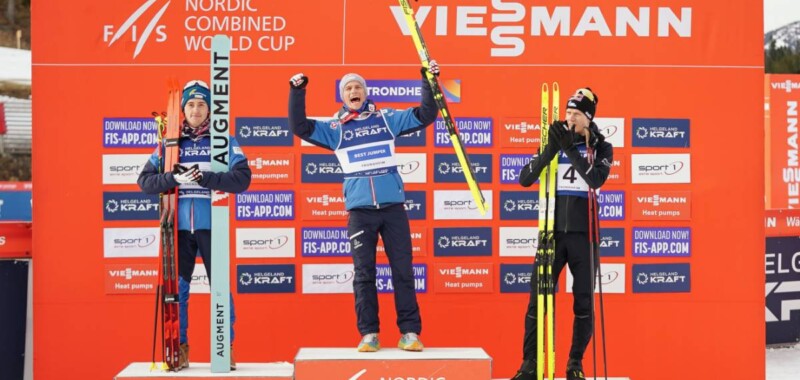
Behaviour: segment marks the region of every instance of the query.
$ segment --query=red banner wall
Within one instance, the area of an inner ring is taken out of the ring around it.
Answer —
[[[438,0],[413,3],[426,17],[421,27],[431,53],[441,64],[443,81],[460,79],[460,102],[450,105],[454,116],[492,118],[494,145],[468,149],[469,154],[491,154],[493,172],[500,173],[500,155],[534,153],[535,146],[502,145],[501,120],[536,120],[541,82],[559,81],[563,100],[576,88],[589,85],[599,94],[598,116],[623,119],[614,152],[623,173],[602,189],[608,193],[623,192],[624,217],[602,222],[603,227],[624,229],[624,257],[605,257],[602,261],[626,266],[624,293],[605,295],[607,345],[612,376],[654,380],[681,378],[758,378],[764,376],[763,216],[764,146],[759,126],[763,121],[762,11],[760,2],[739,1],[726,4],[699,0],[665,0],[656,5],[644,0],[600,0],[595,7],[557,0],[530,3],[480,0],[453,2]],[[108,273],[155,264],[154,257],[104,257],[104,228],[156,227],[156,222],[104,220],[103,192],[139,191],[135,184],[103,182],[104,155],[149,154],[152,148],[104,148],[103,118],[148,118],[152,110],[163,110],[167,78],[208,78],[208,53],[190,45],[220,31],[206,29],[216,18],[235,41],[232,56],[232,117],[286,117],[289,76],[301,71],[310,77],[307,104],[310,115],[331,115],[340,105],[335,102],[335,81],[353,70],[370,80],[419,80],[419,62],[410,37],[403,34],[391,0],[222,2],[237,9],[200,9],[214,1],[154,1],[137,16],[137,10],[149,2],[134,0],[107,2],[78,0],[70,2],[32,2],[34,93],[34,176],[36,180],[33,244],[37,255],[34,271],[34,372],[38,378],[109,379],[131,361],[150,361],[153,303],[152,294],[108,294]],[[500,192],[523,191],[518,185],[501,183],[499,174],[480,186],[494,194],[490,220],[435,220],[433,190],[467,190],[463,183],[435,183],[434,154],[453,153],[450,147],[435,147],[433,126],[425,131],[427,146],[398,148],[399,152],[426,155],[426,183],[408,183],[405,190],[426,191],[426,219],[412,221],[412,231],[424,230],[423,251],[414,262],[428,265],[427,292],[419,296],[424,323],[423,340],[428,347],[481,346],[493,357],[493,377],[509,377],[519,365],[527,294],[501,293],[500,264],[530,264],[533,258],[499,256],[499,228],[535,226],[536,220],[500,220]],[[358,340],[351,294],[303,295],[299,279],[295,294],[236,294],[237,318],[236,356],[240,362],[291,361],[299,347],[355,346]],[[304,219],[304,192],[339,194],[342,185],[302,183],[301,155],[328,153],[295,140],[292,146],[244,148],[250,159],[290,158],[291,180],[252,184],[250,191],[287,190],[295,191],[294,219],[278,221],[231,221],[231,237],[241,228],[294,228],[296,255],[289,258],[235,258],[232,244],[232,279],[239,264],[294,264],[300,279],[302,264],[348,263],[351,259],[304,257],[299,253],[302,227],[344,226],[345,222]],[[435,257],[434,229],[445,227],[490,227],[495,243],[490,257]],[[633,254],[633,228],[691,227],[690,257],[640,257]],[[691,162],[690,183],[634,183],[639,155],[689,153]],[[690,292],[638,293],[634,265],[683,263],[691,265]],[[689,119],[691,136],[686,147],[634,146],[634,119]],[[492,281],[486,291],[464,294],[440,291],[434,270],[457,266],[488,268]],[[632,211],[670,194],[689,194],[688,217],[680,220],[642,219]],[[208,297],[200,294],[192,297],[192,361],[208,361]],[[570,339],[571,302],[562,276],[558,306],[557,368],[563,368]],[[384,341],[397,340],[391,296],[381,296]],[[260,30],[232,30],[233,17],[258,17]],[[379,102],[380,106],[406,108],[414,104]],[[154,27],[149,35],[144,32],[152,19]],[[589,369],[590,352],[583,363]]]

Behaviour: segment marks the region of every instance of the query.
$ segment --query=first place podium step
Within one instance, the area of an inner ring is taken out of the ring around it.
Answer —
[[[187,380],[200,379],[205,380],[209,379],[220,380],[237,380],[248,379],[253,380],[257,379],[262,380],[293,380],[293,367],[291,363],[282,362],[278,363],[237,363],[237,370],[226,373],[211,373],[210,367],[210,363],[191,363],[190,367],[176,372],[168,372],[157,370],[150,370],[152,363],[146,363],[136,362],[129,365],[114,378],[116,380],[131,380],[174,379]]]
[[[421,352],[409,352],[394,348],[382,349],[377,352],[363,353],[357,352],[355,348],[301,348],[295,359],[295,380],[370,380],[393,379],[456,380],[491,380],[491,358],[482,348],[427,348]]]

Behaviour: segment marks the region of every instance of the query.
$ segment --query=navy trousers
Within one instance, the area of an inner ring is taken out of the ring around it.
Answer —
[[[355,308],[357,317],[357,327],[361,335],[380,332],[378,310],[379,312],[376,282],[376,249],[379,233],[383,240],[391,269],[398,328],[402,334],[411,332],[421,334],[421,319],[414,286],[414,279],[412,263],[412,247],[409,223],[405,208],[402,204],[395,204],[384,208],[374,209],[359,208],[350,210],[348,222],[348,231],[355,270],[354,281]]]

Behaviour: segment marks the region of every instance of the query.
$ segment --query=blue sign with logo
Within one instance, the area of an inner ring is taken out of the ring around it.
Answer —
[[[25,191],[0,191],[0,221],[25,221],[30,222],[32,219],[32,194],[30,190]]]
[[[633,230],[633,257],[690,257],[691,234],[689,227],[655,228],[641,228],[635,227]]]
[[[633,293],[661,293],[684,292],[690,292],[691,286],[690,267],[690,263],[680,263],[676,264],[634,264],[632,270]]]
[[[427,145],[427,139],[425,129],[421,129],[411,133],[398,136],[395,140],[395,145],[399,147],[422,147]]]
[[[375,102],[420,103],[422,95],[422,83],[420,79],[415,79],[411,80],[367,80],[367,98]],[[445,97],[448,103],[460,103],[460,80],[449,80],[442,84],[446,87],[443,88]],[[339,86],[340,80],[335,80],[335,101],[341,103],[342,101],[339,92]],[[453,91],[448,91],[449,87],[459,87]]]
[[[434,228],[434,256],[491,256],[493,247],[492,236],[492,229],[489,227],[473,227],[469,228]]]
[[[391,269],[389,264],[376,264],[376,286],[379,293],[394,293],[394,285],[391,276]],[[427,264],[413,264],[414,286],[416,293],[427,293]]]
[[[294,191],[249,191],[242,193],[236,194],[236,220],[290,220],[294,219]]]
[[[453,183],[461,183],[465,181],[464,177],[463,170],[456,154],[434,154],[434,182]],[[491,162],[492,158],[491,154],[472,154],[469,157],[476,179],[480,183],[492,183],[492,167]]]
[[[531,289],[531,282],[533,278],[533,269],[535,267],[531,264],[504,264],[500,263],[500,293],[530,293]]]
[[[342,169],[336,156],[332,154],[303,154],[301,157],[301,182],[306,183],[343,183],[344,177]]]
[[[491,147],[493,144],[493,125],[492,118],[488,117],[473,117],[469,118],[458,118],[454,120],[462,143],[466,147]],[[436,147],[448,147],[452,146],[449,132],[447,130],[445,122],[442,118],[437,118],[434,124],[434,138]]]
[[[241,146],[293,146],[294,142],[293,135],[290,130],[288,124],[288,118],[282,117],[238,117],[235,119],[236,127],[236,136],[237,140]]]
[[[304,257],[346,257],[351,256],[351,245],[346,227],[332,227],[330,228],[302,228],[301,233],[301,255]]]
[[[237,265],[237,293],[295,293],[296,286],[295,265]]]
[[[601,257],[623,257],[625,252],[625,233],[624,228],[600,228],[600,234],[599,241],[600,247],[599,251]]]
[[[414,220],[424,220],[426,217],[426,191],[405,191],[405,196],[406,200],[404,205],[409,219]]]
[[[690,146],[690,119],[664,119],[632,118],[632,147],[664,147],[687,148]]]
[[[624,220],[625,216],[625,196],[624,191],[600,191],[597,197],[599,212],[599,220]]]
[[[158,195],[152,195],[139,192],[103,192],[103,220],[159,220],[159,199]]]
[[[800,300],[800,295],[797,290],[797,285],[800,280],[800,265],[797,264],[800,257],[800,239],[796,236],[784,236],[780,237],[767,237],[765,254],[766,294],[765,304],[766,314],[766,344],[787,343],[795,344],[800,338],[800,330],[798,324],[800,317],[796,306]]]
[[[103,147],[108,148],[153,148],[157,146],[157,124],[154,118],[103,118]]]
[[[500,154],[500,184],[519,184],[519,174],[523,166],[529,164],[532,159],[539,155],[519,154]],[[538,183],[538,177],[535,183]]]
[[[539,196],[538,191],[500,191],[500,220],[538,220],[539,204]]]

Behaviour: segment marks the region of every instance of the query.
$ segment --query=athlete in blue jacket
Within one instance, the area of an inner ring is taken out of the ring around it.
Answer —
[[[180,368],[189,367],[189,350],[187,333],[188,323],[188,301],[190,293],[190,285],[198,251],[201,256],[210,280],[211,271],[211,189],[232,193],[244,192],[250,184],[251,172],[247,161],[236,139],[231,135],[229,153],[229,171],[222,173],[212,172],[210,159],[209,110],[210,91],[206,83],[198,80],[194,80],[187,83],[183,91],[181,105],[185,118],[179,143],[179,162],[183,166],[190,169],[182,173],[173,173],[171,168],[159,168],[158,147],[146,164],[137,181],[139,186],[145,193],[154,194],[162,193],[178,186],[178,246],[180,342]],[[235,315],[232,296],[231,297],[231,327],[230,338],[233,343]],[[231,370],[236,367],[231,347]]]
[[[334,151],[344,172],[344,193],[346,208],[349,212],[348,229],[355,271],[354,288],[357,326],[362,338],[358,346],[359,352],[374,352],[380,348],[378,337],[379,327],[376,281],[376,249],[379,233],[383,240],[391,268],[398,327],[402,335],[397,347],[411,351],[421,351],[423,346],[419,339],[421,320],[415,292],[412,262],[412,247],[409,222],[404,206],[405,198],[403,182],[397,170],[394,141],[398,136],[413,133],[430,125],[435,119],[438,112],[428,81],[422,78],[422,105],[407,110],[379,109],[368,98],[366,81],[357,74],[346,74],[339,83],[339,93],[344,103],[334,119],[322,121],[307,120],[304,100],[308,78],[301,73],[290,79],[289,123],[295,135],[313,144]],[[430,72],[438,75],[438,65],[432,60]]]

